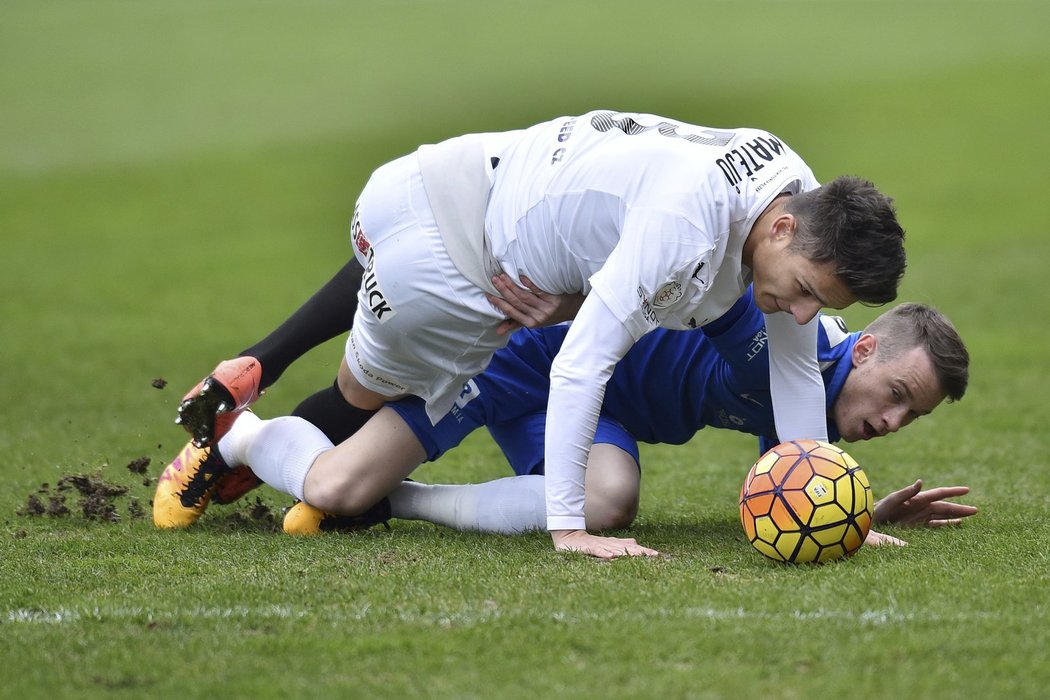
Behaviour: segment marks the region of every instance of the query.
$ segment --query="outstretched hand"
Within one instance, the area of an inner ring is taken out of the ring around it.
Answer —
[[[523,327],[534,328],[550,325],[573,319],[583,303],[585,296],[578,293],[574,294],[556,295],[547,293],[538,288],[528,277],[521,275],[521,282],[527,289],[515,284],[507,274],[503,273],[492,277],[492,283],[502,296],[486,295],[490,303],[508,318],[496,328],[500,336]]]
[[[592,535],[583,530],[559,530],[550,532],[557,551],[569,551],[578,552],[603,559],[611,559],[623,556],[659,556],[659,552],[638,544],[634,538],[623,538],[607,537]]]
[[[964,518],[972,516],[978,512],[976,507],[943,500],[968,494],[970,489],[964,486],[942,487],[922,491],[922,479],[909,486],[891,493],[876,503],[874,513],[874,523],[891,523],[907,527],[940,527],[960,524]]]

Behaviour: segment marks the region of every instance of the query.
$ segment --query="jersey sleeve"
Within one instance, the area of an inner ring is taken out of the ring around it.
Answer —
[[[571,326],[561,349],[552,364],[545,438],[545,475],[548,530],[584,530],[585,471],[606,387],[616,364],[634,344],[635,338],[630,331],[597,296],[589,295]]]
[[[750,286],[743,296],[721,317],[701,327],[701,331],[741,380],[748,386],[766,387],[768,383],[767,335],[764,315],[755,304],[752,290]]]
[[[687,305],[696,303],[698,294],[703,294],[692,274],[701,264],[710,265],[716,246],[712,237],[695,221],[683,214],[664,207],[643,206],[633,208],[626,212],[620,239],[604,264],[590,279],[592,289],[635,340],[657,327],[688,328],[680,316]]]
[[[800,326],[790,314],[783,311],[765,315],[769,351],[770,385],[777,436],[782,442],[799,439],[814,439],[828,441],[825,391],[817,357],[817,336],[819,315],[806,324]]]

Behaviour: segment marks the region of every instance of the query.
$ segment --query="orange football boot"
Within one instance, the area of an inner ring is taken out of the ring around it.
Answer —
[[[199,448],[207,447],[225,435],[239,414],[257,400],[261,394],[261,364],[255,357],[244,356],[221,362],[213,372],[183,397],[175,422],[183,426],[193,437],[193,444]]]

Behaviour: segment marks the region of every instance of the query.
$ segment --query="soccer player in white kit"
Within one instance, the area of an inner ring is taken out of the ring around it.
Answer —
[[[816,359],[816,313],[821,307],[842,308],[858,300],[881,304],[893,299],[904,268],[903,235],[890,200],[864,180],[842,177],[821,188],[808,166],[777,137],[757,129],[713,130],[652,115],[594,112],[577,117],[564,117],[520,131],[463,136],[420,150],[377,169],[359,197],[352,227],[356,255],[366,269],[338,383],[345,398],[358,408],[373,409],[392,397],[411,393],[424,399],[433,422],[446,414],[467,382],[508,339],[497,331],[505,315],[489,303],[493,275],[527,276],[543,291],[555,294],[584,292],[587,296],[552,367],[545,448],[548,527],[557,547],[604,557],[657,554],[631,539],[592,536],[583,528],[584,471],[606,384],[617,361],[646,333],[658,327],[695,329],[725,313],[753,281],[757,306],[767,315],[771,386],[777,431],[781,439],[826,438],[824,389]],[[258,422],[238,438],[247,461],[264,481],[324,510],[326,474],[354,468],[368,453],[351,439],[336,447],[307,421],[288,417]],[[404,474],[391,474],[381,483],[361,482],[361,503],[378,501]]]

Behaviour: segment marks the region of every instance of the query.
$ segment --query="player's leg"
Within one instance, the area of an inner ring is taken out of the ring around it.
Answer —
[[[355,257],[345,265],[317,292],[276,329],[264,338],[240,353],[236,358],[220,363],[212,373],[186,394],[180,405],[177,421],[192,434],[196,445],[203,446],[221,438],[240,412],[255,401],[265,389],[275,382],[292,363],[312,348],[349,330],[357,307],[357,294],[363,274],[361,263]]]
[[[637,516],[640,490],[640,468],[635,456],[620,446],[609,443],[596,442],[593,446],[589,457],[585,483],[585,514],[587,529],[596,531],[622,529],[629,527]]]
[[[153,501],[153,516],[155,525],[161,528],[178,529],[188,527],[201,517],[211,500],[221,503],[230,503],[262,483],[244,463],[230,465],[222,457],[225,435],[246,410],[242,409],[220,414],[223,435],[219,437],[217,451],[211,444],[199,448],[192,439],[161,474]],[[351,404],[344,392],[353,382],[345,368],[345,362],[340,378],[333,385],[310,396],[297,406],[292,414],[315,424],[333,444],[341,442],[354,433],[376,412],[370,408],[361,409]],[[280,373],[287,365],[282,362],[275,363]],[[356,393],[363,395],[360,387]]]
[[[518,475],[476,484],[426,484],[407,482],[398,486],[390,496],[392,517],[422,520],[456,529],[504,534],[515,534],[546,529],[543,469],[543,441],[545,414],[540,412],[488,427]],[[586,475],[586,496],[585,515],[589,530],[617,529],[629,526],[637,513],[640,483],[636,443],[619,424],[603,416],[599,421],[595,442],[590,453]]]
[[[234,421],[225,435],[215,445],[198,447],[190,440],[166,467],[159,478],[152,505],[154,524],[162,529],[182,529],[190,526],[202,516],[211,501],[228,505],[263,483],[246,464],[230,466],[223,457],[223,449],[229,438],[229,432],[237,429]],[[349,404],[336,382],[328,388],[315,393],[300,403],[292,415],[304,419],[317,426],[333,445],[342,442],[365,424],[376,411],[358,408]],[[241,410],[236,418],[246,413]]]
[[[344,391],[348,381],[345,360],[339,378],[330,386],[306,398],[293,410],[292,415],[306,420],[318,428],[334,444],[339,444],[354,434],[375,414],[376,410],[359,408],[351,404]],[[221,459],[221,449],[225,436],[219,442],[219,455],[211,458],[221,460],[221,464],[215,467],[221,472],[215,482],[212,500],[222,504],[231,503],[263,483],[252,471],[248,465],[240,465],[222,472],[225,461]],[[190,524],[202,514],[207,503],[206,499],[191,506],[183,506],[192,508],[192,514],[183,515],[183,520],[189,519],[186,525]],[[178,511],[179,507],[168,498],[165,507],[168,511]],[[155,511],[159,504],[164,504],[166,500],[154,498]]]
[[[348,332],[352,326],[358,303],[358,295],[364,270],[357,258],[353,257],[320,289],[277,328],[260,341],[242,351],[238,356],[249,356],[257,358],[262,364],[260,382],[261,389],[265,389],[277,381],[286,369],[308,351],[333,338],[341,336]]]
[[[241,417],[220,446],[224,460],[229,464],[251,464],[254,472],[268,485],[324,510],[354,515],[367,510],[390,491],[425,458],[425,451],[414,434],[394,411],[386,409],[380,411],[353,436],[336,447],[318,428],[303,419],[291,416],[262,420],[249,413]]]

